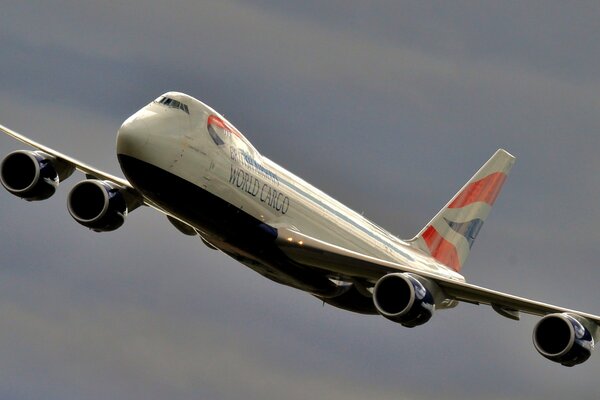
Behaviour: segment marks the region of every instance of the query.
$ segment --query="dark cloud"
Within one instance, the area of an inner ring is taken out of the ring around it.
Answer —
[[[114,149],[115,132],[126,117],[166,90],[182,90],[225,113],[266,155],[402,237],[411,237],[499,146],[518,155],[518,162],[464,270],[470,282],[590,312],[598,305],[596,290],[600,185],[598,99],[597,5],[548,2],[425,5],[421,2],[284,2],[258,1],[173,2],[125,2],[109,5],[69,1],[5,2],[0,20],[0,122],[109,172],[119,174]],[[377,317],[364,317],[325,307],[308,295],[274,284],[195,240],[180,235],[162,217],[148,210],[134,211],[123,228],[111,234],[93,234],[70,220],[64,202],[73,178],[58,195],[40,204],[25,203],[1,191],[0,328],[0,397],[9,399],[134,398],[340,398],[512,398],[543,399],[576,394],[578,398],[598,398],[596,358],[571,370],[546,361],[535,352],[530,339],[535,317],[515,323],[496,316],[490,308],[466,305],[439,314],[426,326],[409,330]],[[3,153],[21,147],[7,138],[0,138]]]

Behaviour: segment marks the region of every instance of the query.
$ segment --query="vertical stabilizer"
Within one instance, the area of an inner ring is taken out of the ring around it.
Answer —
[[[442,263],[455,271],[459,272],[467,259],[474,241],[490,211],[515,161],[515,157],[500,148],[477,172],[466,184],[432,220],[421,230],[417,236],[409,241],[411,245],[429,254]]]

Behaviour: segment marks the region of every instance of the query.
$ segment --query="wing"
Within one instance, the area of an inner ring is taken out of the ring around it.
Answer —
[[[78,170],[89,176],[92,176],[98,179],[106,180],[128,189],[135,190],[127,180],[111,175],[70,157],[26,137],[0,124],[0,131],[1,131],[21,142],[26,144],[51,155],[64,162],[73,166]]]
[[[340,247],[300,233],[295,230],[286,228],[278,228],[278,245],[283,252],[294,261],[307,265],[324,269],[350,277],[364,279],[374,282],[383,276],[390,273],[405,272],[413,273],[432,280],[444,290],[445,294],[456,300],[476,304],[486,304],[492,306],[495,311],[508,318],[518,319],[518,312],[541,316],[554,313],[573,313],[600,324],[600,316],[568,309],[481,287],[460,281],[454,280],[396,263],[375,258]]]
[[[120,192],[125,198],[127,205],[127,211],[130,212],[143,205],[148,206],[166,215],[174,226],[181,231],[191,233],[190,228],[196,235],[196,231],[184,221],[180,220],[176,217],[171,215],[159,206],[143,195],[136,189],[125,179],[102,171],[96,168],[35,141],[15,131],[0,124],[0,131],[17,140],[38,150],[51,156],[55,159],[55,163],[59,163],[66,167],[71,171],[66,174],[67,178],[72,172],[75,169],[85,174],[88,179],[94,179],[108,182],[114,186],[118,187]],[[66,178],[61,177],[61,180]]]
[[[157,209],[162,212],[159,208],[152,204],[146,199],[125,179],[109,174],[98,169],[57,151],[49,147],[32,140],[21,134],[0,124],[0,131],[1,131],[19,141],[35,148],[43,152],[56,158],[57,161],[78,170],[86,175],[86,177],[107,181],[120,187],[124,195],[126,196],[130,211],[142,205],[147,205]]]

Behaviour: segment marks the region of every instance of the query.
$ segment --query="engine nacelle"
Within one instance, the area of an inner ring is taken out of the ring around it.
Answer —
[[[72,217],[79,223],[95,231],[100,232],[112,231],[117,229],[123,225],[128,211],[127,203],[121,188],[109,182],[97,180],[87,180],[79,183],[73,187],[68,196],[68,210]]]
[[[585,325],[586,320],[584,318],[566,313],[559,314],[549,314],[542,318],[536,325],[533,332],[533,342],[536,349],[541,355],[550,360],[569,367],[583,363],[589,358],[594,348],[594,339],[592,334]]]
[[[384,317],[407,327],[413,327],[421,325],[427,322],[433,315],[436,303],[436,297],[443,292],[432,282],[424,278],[408,273],[395,273],[386,275],[379,279],[374,288],[373,293],[373,301],[378,312]]]
[[[40,151],[28,151],[20,150],[8,154],[4,159],[0,167],[0,180],[2,184],[10,193],[29,201],[46,200],[55,193],[60,181],[65,179],[73,173],[74,167],[67,163]]]

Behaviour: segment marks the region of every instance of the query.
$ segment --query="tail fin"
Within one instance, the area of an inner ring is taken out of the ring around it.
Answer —
[[[504,150],[500,148],[476,173],[466,184],[450,201],[409,243],[413,246],[429,254],[442,263],[457,272],[462,268],[469,254],[474,241],[490,211],[500,191],[515,160],[513,156]]]

